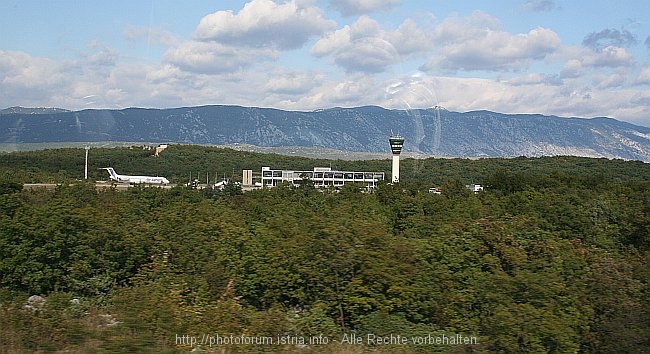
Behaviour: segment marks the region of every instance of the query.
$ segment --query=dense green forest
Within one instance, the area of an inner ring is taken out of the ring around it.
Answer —
[[[372,194],[348,184],[341,190],[319,191],[307,184],[243,192],[234,185],[221,191],[209,189],[134,187],[119,191],[79,180],[83,175],[83,148],[0,154],[0,352],[188,352],[196,347],[207,352],[386,353],[475,352],[648,353],[650,344],[650,165],[643,162],[569,157],[498,159],[404,159],[400,185],[381,184]],[[390,160],[359,161],[319,160],[195,146],[171,146],[159,158],[142,149],[92,149],[91,180],[107,178],[98,167],[112,166],[122,173],[163,175],[178,184],[189,180],[189,173],[234,176],[236,180],[244,168],[259,171],[262,166],[299,170],[317,166],[390,172]],[[206,337],[271,338],[274,344],[200,344]],[[61,183],[56,189],[22,189],[22,184],[37,182]],[[408,338],[406,343],[384,345],[369,338]],[[486,190],[475,195],[463,186],[468,183],[482,183]],[[415,338],[447,338],[447,344],[416,342]],[[472,344],[449,342],[450,338],[475,338]],[[426,192],[434,185],[443,188],[441,196]],[[348,344],[352,337],[362,339],[361,344]],[[325,338],[329,341],[308,342],[313,337]]]

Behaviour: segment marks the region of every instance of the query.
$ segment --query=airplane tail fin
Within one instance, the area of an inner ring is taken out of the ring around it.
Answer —
[[[117,179],[117,174],[113,168],[112,167],[108,167],[106,168],[100,168],[107,170],[107,171],[112,179]]]

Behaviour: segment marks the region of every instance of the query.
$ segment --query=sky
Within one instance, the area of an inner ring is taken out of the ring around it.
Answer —
[[[537,113],[570,117],[609,117],[650,127],[650,14],[646,0],[498,0],[329,0],[251,1],[208,0],[4,0],[0,4],[0,107],[54,107],[74,110],[135,107],[162,108],[220,104],[263,107],[307,111],[326,108],[374,105],[400,110],[440,106],[452,111],[489,110],[504,113]]]

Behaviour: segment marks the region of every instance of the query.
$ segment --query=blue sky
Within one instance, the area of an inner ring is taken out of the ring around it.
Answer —
[[[0,4],[0,108],[18,106],[77,109],[98,108],[153,107],[159,108],[215,104],[230,104],[298,110],[371,105],[400,109],[440,106],[456,111],[484,109],[507,113],[534,113],[584,117],[607,116],[650,127],[650,20],[646,1],[617,1],[502,0],[498,1],[318,0],[187,1],[167,0],[138,1],[4,0]]]

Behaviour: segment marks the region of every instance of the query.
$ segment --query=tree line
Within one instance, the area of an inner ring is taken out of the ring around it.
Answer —
[[[351,184],[339,190],[320,191],[307,184],[244,192],[235,187],[226,190],[134,187],[121,192],[82,181],[58,186],[55,190],[24,190],[16,177],[33,175],[39,182],[64,176],[73,181],[78,166],[77,151],[57,150],[1,155],[0,165],[9,167],[17,174],[3,174],[0,186],[0,344],[7,351],[177,352],[191,349],[175,341],[176,335],[208,333],[261,335],[321,335],[340,339],[344,334],[424,336],[477,336],[478,345],[413,345],[394,347],[355,346],[359,352],[649,352],[650,328],[650,168],[641,162],[567,157],[468,160],[403,160],[401,185],[382,184],[371,194]],[[221,160],[225,169],[261,165],[305,169],[331,162],[200,147],[178,147],[158,159],[135,149],[106,149],[107,160],[124,156],[125,169],[150,173],[158,166],[168,166],[171,178],[182,178],[184,168]],[[227,347],[234,352],[345,352],[350,348],[330,342],[326,345],[307,346]],[[330,161],[343,169],[380,170],[390,167],[387,160],[370,161]],[[25,308],[26,299],[35,294],[47,300],[41,309]],[[470,181],[486,185],[485,192],[473,194],[463,186]],[[441,196],[426,192],[431,184],[443,188]],[[60,154],[59,162],[46,162]]]

